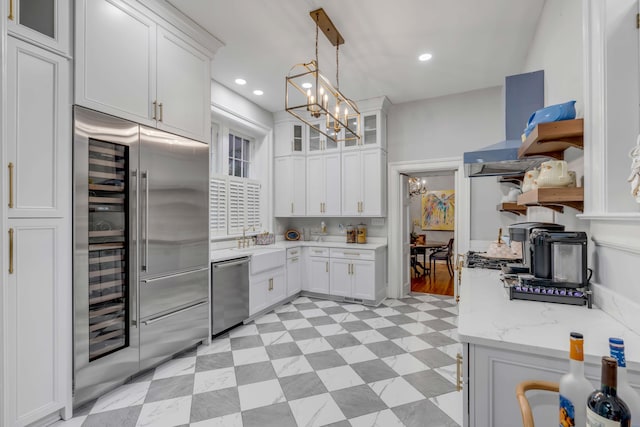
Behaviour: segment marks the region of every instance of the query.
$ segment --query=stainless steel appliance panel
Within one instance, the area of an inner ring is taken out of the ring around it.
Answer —
[[[212,263],[211,270],[212,277],[211,308],[212,330],[213,335],[217,334],[245,320],[249,317],[249,258],[242,258]]]
[[[140,370],[148,369],[166,360],[176,353],[200,342],[207,338],[208,332],[208,301],[204,300],[177,311],[142,321],[140,335],[141,339],[140,360]]]
[[[157,277],[163,275],[208,266],[208,145],[153,129],[140,126],[141,212],[141,236],[140,255],[142,277]]]
[[[140,318],[144,320],[150,317],[167,313],[202,300],[208,298],[208,281],[209,267],[193,271],[180,273],[172,275],[149,279],[142,279],[140,283]]]
[[[96,239],[114,232],[108,220],[102,219],[108,230],[103,230],[97,223],[96,210],[102,205],[106,217],[114,204],[102,204],[97,201],[101,197],[109,199],[109,192],[119,193],[109,186],[116,185],[121,187],[119,197],[124,197],[124,204],[118,199],[120,215],[128,220],[126,226],[118,226],[127,236],[120,239],[128,242],[131,247],[135,247],[138,230],[136,205],[138,181],[137,171],[139,130],[137,124],[78,107],[74,107],[73,165],[74,173],[73,215],[74,227],[73,239],[74,247],[73,306],[74,328],[74,402],[76,406],[95,398],[137,372],[139,368],[139,348],[137,276],[137,264],[136,251],[121,249],[118,260],[112,255],[102,257],[100,243],[96,244]],[[113,143],[114,151],[126,152],[126,159],[117,159],[119,179],[112,182],[106,177],[95,178],[95,164],[108,164],[114,161],[95,159],[95,147],[106,146]],[[102,292],[115,275],[120,275],[118,290],[122,307],[117,307],[113,304],[102,309],[96,309],[103,299],[109,305],[109,292]],[[96,333],[103,333],[97,329],[105,329],[104,340],[112,339],[106,335],[124,334],[125,339],[118,345],[90,351],[91,346],[96,343]],[[120,330],[108,331],[117,321]],[[90,167],[90,145],[93,158]],[[112,316],[116,307],[118,311],[117,316]],[[98,321],[96,316],[105,316]],[[101,294],[96,300],[96,292]]]

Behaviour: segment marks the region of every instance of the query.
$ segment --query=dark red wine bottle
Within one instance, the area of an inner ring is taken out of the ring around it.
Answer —
[[[587,401],[587,416],[586,427],[593,427],[600,426],[603,427],[629,427],[631,424],[631,414],[629,409],[625,403],[617,395],[617,362],[615,358],[606,356],[602,358],[602,371],[601,388],[593,392],[589,397]]]

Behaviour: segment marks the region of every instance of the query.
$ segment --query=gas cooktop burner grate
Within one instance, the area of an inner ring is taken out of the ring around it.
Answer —
[[[465,266],[468,268],[484,268],[489,269],[500,270],[504,266],[508,264],[521,262],[520,259],[492,258],[488,258],[485,256],[480,255],[486,253],[482,252],[468,251],[466,255],[465,260]]]

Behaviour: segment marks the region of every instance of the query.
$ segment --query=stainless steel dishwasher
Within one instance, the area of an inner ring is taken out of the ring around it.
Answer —
[[[212,335],[215,335],[244,321],[249,317],[249,257],[242,257],[229,260],[212,263],[211,273],[212,275],[211,309],[212,329]]]

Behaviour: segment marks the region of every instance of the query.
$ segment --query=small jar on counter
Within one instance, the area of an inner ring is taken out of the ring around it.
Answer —
[[[351,225],[347,225],[346,228],[346,243],[356,243],[356,228],[355,228]]]
[[[357,226],[357,243],[359,244],[363,244],[367,243],[367,227],[366,225],[362,223]]]

